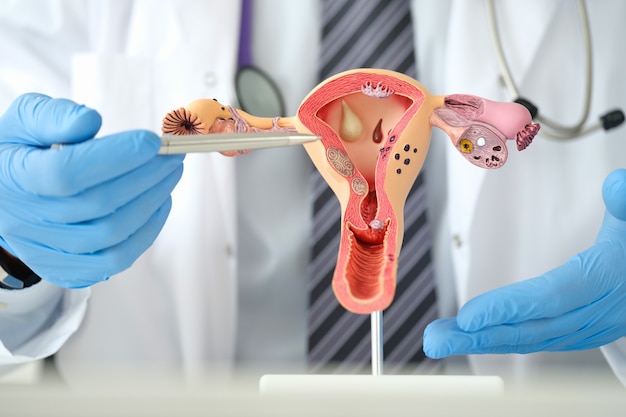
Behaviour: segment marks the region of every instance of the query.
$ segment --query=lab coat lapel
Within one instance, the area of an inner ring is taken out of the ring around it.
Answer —
[[[237,314],[236,233],[235,160],[216,153],[186,155],[184,179],[173,195],[173,215],[165,231],[174,247],[180,239],[191,239],[194,243],[186,253],[178,253],[177,258],[175,297],[180,301],[179,315],[181,326],[181,347],[189,373],[193,373],[198,361],[209,358],[222,360],[225,366],[233,359],[235,348],[235,334]],[[176,43],[163,45],[161,82],[175,81],[179,87],[169,99],[169,109],[187,104],[200,97],[216,98],[224,103],[233,103],[232,81],[235,69],[239,22],[239,2],[229,2],[227,9],[219,0],[207,1],[186,0],[175,3],[171,23],[180,37]],[[197,328],[202,323],[203,329]]]
[[[510,101],[511,97],[500,81],[501,75],[489,30],[487,15],[484,5],[476,5],[483,0],[457,1],[452,5],[448,37],[449,41],[446,53],[446,63],[459,63],[446,68],[446,92],[475,94],[493,100]],[[447,164],[449,215],[450,230],[453,247],[452,255],[458,293],[458,302],[463,305],[472,291],[467,288],[472,255],[472,244],[484,244],[481,238],[481,232],[472,233],[472,226],[475,222],[477,202],[486,177],[490,172],[475,167],[462,158],[454,147],[447,146]],[[542,0],[520,1],[495,1],[497,20],[505,50],[514,79],[522,81],[535,62],[534,58],[559,6],[559,2],[546,2]],[[522,157],[511,145],[509,158]],[[485,46],[476,49],[476,43]],[[500,169],[506,170],[508,165]]]
[[[519,1],[509,1],[495,0],[495,13],[501,41],[512,76],[519,85],[534,65],[540,65],[535,58],[540,48],[543,44],[556,18],[555,14],[562,10],[562,3],[568,0],[552,1],[539,0]],[[488,33],[484,33],[487,47],[482,50],[486,59],[491,61],[491,65],[495,65],[498,69],[493,41]],[[485,25],[483,31],[488,30],[485,12]],[[505,98],[511,97],[505,94]]]
[[[143,261],[156,265],[174,303],[173,318],[177,324],[180,356],[187,374],[203,374],[202,364],[218,361],[226,365],[232,360],[235,349],[236,307],[237,284],[236,275],[236,213],[234,160],[216,153],[187,155],[183,177],[172,194],[172,211],[159,237]],[[196,1],[192,0],[155,2],[142,0],[135,3],[126,53],[129,57],[145,57],[151,60],[151,99],[149,105],[152,111],[151,129],[159,130],[161,118],[171,109],[187,105],[190,101],[203,97],[216,98],[225,103],[232,102],[232,80],[235,69],[237,36],[239,19],[238,2],[230,2],[228,9],[218,0]]]

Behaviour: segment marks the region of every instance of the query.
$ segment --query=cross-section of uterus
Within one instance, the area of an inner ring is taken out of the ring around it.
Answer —
[[[407,197],[424,163],[430,143],[432,126],[436,126],[447,133],[456,149],[472,164],[485,168],[499,168],[506,162],[508,154],[506,139],[516,140],[518,150],[527,148],[540,127],[533,123],[527,109],[517,103],[500,103],[469,95],[434,96],[415,80],[397,72],[378,69],[355,69],[331,77],[315,87],[302,102],[295,117],[260,118],[209,99],[197,100],[186,107],[169,113],[164,119],[163,132],[178,134],[215,132],[226,126],[222,131],[256,132],[266,130],[296,131],[322,136],[321,140],[303,145],[309,156],[338,199],[341,209],[341,238],[332,284],[337,299],[344,308],[360,315],[386,309],[394,300],[399,256],[404,235],[404,208]]]

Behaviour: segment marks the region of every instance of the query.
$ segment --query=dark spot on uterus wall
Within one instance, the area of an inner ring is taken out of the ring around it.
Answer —
[[[404,152],[410,152],[411,150],[411,145],[409,144],[405,144],[402,148]],[[407,157],[402,160],[403,164],[408,166],[411,162],[410,158]],[[394,155],[394,159],[398,161],[399,161],[403,158],[402,157],[400,153],[395,153]],[[419,150],[415,147],[412,149],[412,153],[417,154]],[[397,174],[401,174],[402,172],[401,168],[397,168],[396,171]]]

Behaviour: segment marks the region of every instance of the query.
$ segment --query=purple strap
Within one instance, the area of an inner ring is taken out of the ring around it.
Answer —
[[[252,0],[242,0],[241,7],[241,14],[240,33],[238,57],[238,68],[252,64],[251,47],[251,36]]]

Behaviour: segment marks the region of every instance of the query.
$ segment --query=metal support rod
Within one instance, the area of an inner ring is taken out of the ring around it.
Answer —
[[[372,375],[383,375],[383,322],[382,311],[376,311],[371,313],[371,353]]]

